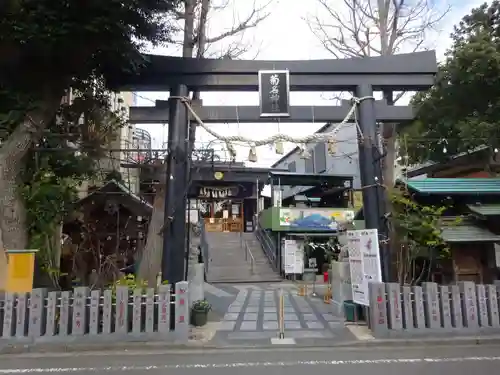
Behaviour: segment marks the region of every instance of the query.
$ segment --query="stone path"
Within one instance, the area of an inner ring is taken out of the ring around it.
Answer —
[[[218,328],[216,336],[219,341],[249,341],[262,340],[269,345],[269,340],[278,336],[278,319],[279,289],[274,287],[269,289],[254,290],[250,289],[240,291],[233,302],[229,305]],[[305,339],[310,340],[355,339],[345,327],[343,318],[334,315],[331,311],[331,307],[318,298],[304,297],[297,296],[293,289],[284,289],[284,315],[285,337],[290,337],[301,340]]]

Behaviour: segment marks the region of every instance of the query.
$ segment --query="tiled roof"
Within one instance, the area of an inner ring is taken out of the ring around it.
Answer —
[[[469,210],[474,213],[483,216],[500,216],[500,204],[470,204],[472,205],[468,205]]]
[[[500,242],[500,235],[497,235],[484,228],[479,227],[474,225],[459,225],[455,226],[443,227],[442,230],[441,236],[444,241],[451,243],[461,243],[484,242]]]

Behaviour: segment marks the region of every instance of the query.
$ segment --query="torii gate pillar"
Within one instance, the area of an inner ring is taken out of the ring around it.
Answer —
[[[388,234],[387,226],[384,220],[386,195],[384,191],[382,171],[380,167],[379,152],[377,133],[377,119],[374,105],[373,90],[372,86],[368,84],[363,84],[356,87],[355,93],[358,98],[365,98],[369,97],[373,98],[362,100],[358,106],[359,127],[362,134],[359,137],[359,146],[358,150],[359,156],[360,177],[363,191],[363,211],[366,229],[378,228],[379,232],[379,239],[387,240]],[[390,280],[390,258],[389,249],[385,241],[379,242],[380,244],[382,274],[383,280]]]
[[[184,280],[185,261],[184,252],[179,250],[185,248],[186,226],[186,184],[188,173],[186,166],[187,160],[190,156],[188,152],[188,115],[186,106],[182,103],[180,97],[187,97],[189,93],[187,86],[183,84],[177,84],[170,89],[169,107],[168,138],[168,147],[166,175],[164,234],[162,264],[162,281],[168,280],[170,284]]]

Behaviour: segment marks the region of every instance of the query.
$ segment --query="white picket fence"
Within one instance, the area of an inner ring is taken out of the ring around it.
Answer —
[[[43,289],[35,289],[30,293],[6,294],[0,302],[0,336],[2,340],[23,340],[30,339],[43,341],[58,340],[74,340],[78,338],[97,339],[116,339],[118,335],[120,340],[133,339],[144,337],[187,342],[189,335],[189,283],[184,281],[175,284],[175,292],[171,294],[171,286],[161,285],[156,292],[153,288],[131,290],[125,286],[117,286],[115,293],[111,290],[91,290],[86,287],[77,287],[73,291],[47,292]],[[171,318],[175,319],[175,330],[171,330]],[[171,316],[171,304],[175,305],[174,316]]]
[[[473,282],[460,282],[456,285],[439,285],[435,283],[425,283],[421,286],[401,286],[396,283],[369,283],[369,323],[373,332],[384,334],[396,331],[426,332],[430,330],[437,331],[448,331],[470,330],[489,331],[500,330],[500,281],[490,285],[477,285]]]

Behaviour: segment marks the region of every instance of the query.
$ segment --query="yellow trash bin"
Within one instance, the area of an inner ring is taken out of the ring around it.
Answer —
[[[5,284],[5,292],[16,293],[31,292],[33,288],[34,271],[35,263],[35,257],[38,250],[32,249],[27,249],[23,250],[6,250],[7,258],[7,276]]]

